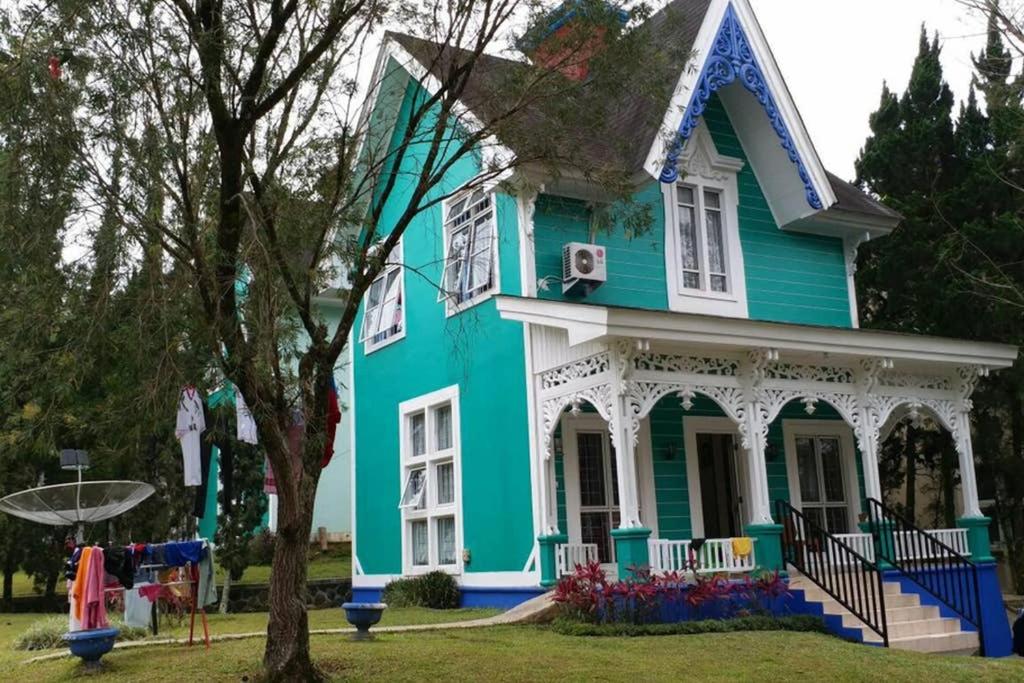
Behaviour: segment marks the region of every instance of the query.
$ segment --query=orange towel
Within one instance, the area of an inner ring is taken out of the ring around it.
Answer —
[[[748,537],[738,537],[732,539],[732,545],[733,555],[736,557],[746,557],[750,555],[752,551],[752,539]]]
[[[71,589],[71,594],[75,599],[75,618],[78,622],[82,621],[85,598],[85,587],[88,580],[90,560],[92,552],[92,547],[88,546],[82,549],[82,550],[75,579]]]

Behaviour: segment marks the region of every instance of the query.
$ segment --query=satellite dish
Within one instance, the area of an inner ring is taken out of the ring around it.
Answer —
[[[79,543],[84,539],[84,524],[99,522],[121,515],[134,507],[154,493],[154,486],[144,482],[119,480],[87,482],[82,481],[82,472],[89,468],[89,457],[85,450],[64,449],[60,455],[62,469],[77,471],[79,481],[72,483],[50,485],[29,489],[12,494],[0,499],[0,511],[34,522],[55,526],[75,526]]]
[[[96,481],[45,486],[14,493],[0,499],[0,511],[35,522],[57,526],[66,526],[103,521],[123,514],[137,505],[154,493],[154,487],[148,483],[132,481]]]

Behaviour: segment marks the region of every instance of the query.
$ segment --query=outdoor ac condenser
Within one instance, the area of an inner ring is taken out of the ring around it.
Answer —
[[[563,250],[563,294],[571,296],[585,297],[607,280],[606,250],[603,246],[576,242],[571,242],[564,245]]]

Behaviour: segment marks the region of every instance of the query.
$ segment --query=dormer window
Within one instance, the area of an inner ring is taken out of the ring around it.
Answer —
[[[745,164],[742,160],[720,155],[706,127],[702,123],[695,131],[680,157],[680,180],[663,186],[666,216],[665,238],[668,295],[670,310],[737,317],[747,317],[747,311],[742,256],[739,239],[737,174]]]
[[[449,316],[488,298],[495,291],[497,282],[497,248],[494,194],[482,188],[476,188],[453,196],[444,205],[444,218],[445,268],[439,300],[445,300]]]

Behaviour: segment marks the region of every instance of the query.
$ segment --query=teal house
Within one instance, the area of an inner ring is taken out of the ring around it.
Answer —
[[[437,196],[450,195],[416,218],[365,299],[353,336],[351,374],[354,588],[356,599],[376,599],[389,580],[441,569],[457,578],[466,605],[510,605],[542,593],[581,563],[596,562],[623,579],[639,568],[742,576],[766,570],[786,574],[802,610],[827,615],[836,630],[869,643],[929,651],[981,648],[989,655],[1008,654],[1009,636],[989,548],[988,523],[979,506],[970,428],[971,393],[981,377],[1012,364],[1018,349],[1005,345],[859,329],[853,280],[858,246],[896,230],[900,216],[823,168],[748,0],[677,0],[648,20],[655,36],[684,48],[671,95],[650,123],[625,101],[617,126],[629,152],[607,160],[634,172],[637,200],[648,204],[655,219],[646,233],[591,229],[600,191],[570,174],[459,189],[481,172],[472,158],[453,165]],[[878,466],[879,445],[902,419],[951,431],[959,453],[963,516],[955,529],[918,529],[884,505]],[[389,33],[379,56],[377,77],[408,85],[370,98],[368,115],[391,121],[396,132],[429,81],[420,77],[457,49]],[[491,78],[516,63],[489,56],[473,79]],[[402,211],[409,192],[396,191],[382,222]],[[415,148],[400,161],[415,171]],[[668,12],[681,17],[668,34]]]

